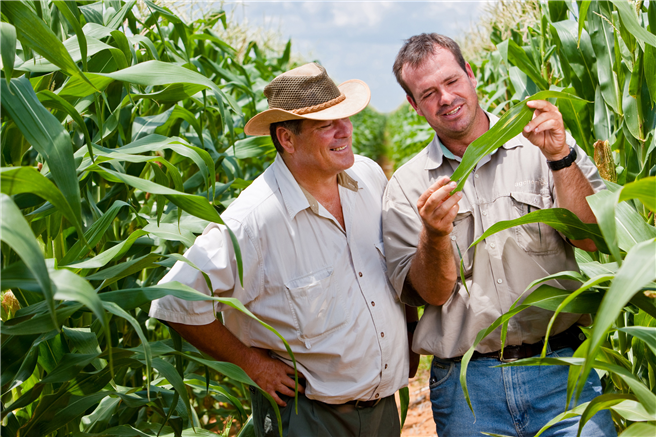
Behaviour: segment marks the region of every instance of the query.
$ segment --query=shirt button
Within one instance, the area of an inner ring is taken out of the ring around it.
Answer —
[[[379,394],[377,392],[375,395],[375,398],[379,398]]]
[[[503,280],[499,278],[498,280],[497,278],[497,283],[501,284],[503,281]]]
[[[490,247],[493,248],[497,247],[496,246],[495,243],[490,243]]]
[[[371,303],[371,306],[375,306],[375,302],[373,300]]]
[[[456,236],[452,235],[451,238],[452,241],[455,241],[456,240]]]
[[[385,336],[384,332],[381,332],[381,337],[384,337]]]
[[[487,214],[486,210],[485,212],[484,210],[482,213],[483,216],[486,216]]]
[[[476,173],[474,176],[475,178],[479,178],[479,174]]]
[[[359,277],[362,277],[363,276],[362,272],[360,272],[358,273]]]

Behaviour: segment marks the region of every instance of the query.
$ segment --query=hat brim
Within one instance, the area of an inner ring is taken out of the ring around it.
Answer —
[[[301,119],[320,120],[334,120],[349,117],[363,110],[369,103],[371,95],[368,85],[362,81],[357,79],[353,79],[345,82],[337,87],[345,97],[343,101],[335,105],[320,111],[299,115],[287,110],[279,109],[270,109],[262,112],[251,118],[244,128],[244,132],[248,135],[253,136],[269,135],[269,128],[272,123],[284,121]]]

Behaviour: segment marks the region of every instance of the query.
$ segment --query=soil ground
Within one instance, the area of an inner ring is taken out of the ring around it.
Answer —
[[[416,376],[410,380],[409,387],[410,398],[408,412],[401,436],[404,437],[437,437],[434,424],[429,396],[428,382],[430,375],[430,361],[433,357],[422,356],[421,363]]]

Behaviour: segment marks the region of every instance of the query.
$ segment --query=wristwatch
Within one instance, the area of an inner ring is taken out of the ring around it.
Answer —
[[[565,157],[559,160],[555,161],[551,161],[547,160],[548,165],[552,171],[557,171],[570,166],[574,163],[577,157],[576,149],[570,146],[570,153]]]

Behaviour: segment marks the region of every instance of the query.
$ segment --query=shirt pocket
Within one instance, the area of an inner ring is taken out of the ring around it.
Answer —
[[[343,294],[333,288],[333,267],[327,267],[304,276],[293,279],[285,284],[285,289],[294,320],[295,326],[298,332],[298,337],[305,345],[309,350],[312,341],[330,333],[348,323],[348,314],[345,304]]]
[[[543,223],[530,223],[513,227],[515,240],[522,249],[527,252],[533,254],[547,255],[556,253],[562,249],[562,239],[553,228]],[[518,218],[535,211],[545,209],[551,208],[553,203],[550,197],[535,193],[527,192],[511,192],[511,197],[514,208]]]
[[[460,210],[457,215],[453,223],[453,229],[450,236],[456,266],[456,270],[459,276],[461,261],[462,260],[465,277],[471,277],[475,251],[475,247],[469,248],[474,239],[474,222],[472,212],[468,210]]]

